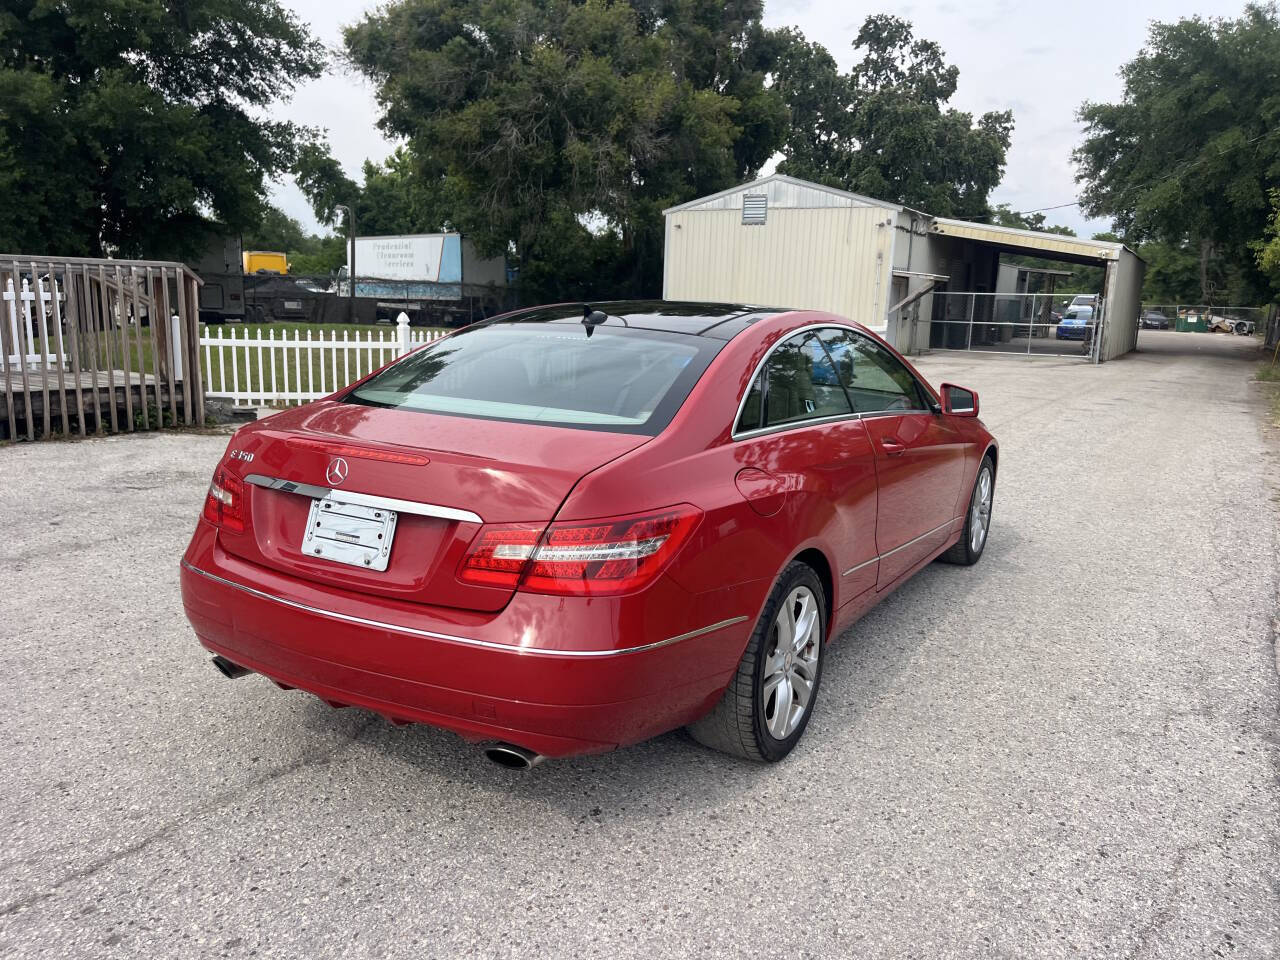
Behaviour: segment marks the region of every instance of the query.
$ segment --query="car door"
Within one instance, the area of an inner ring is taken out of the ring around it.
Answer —
[[[803,539],[819,535],[834,554],[838,603],[847,602],[877,584],[875,456],[867,431],[855,413],[817,331],[810,329],[780,342],[769,355],[744,399],[734,434],[740,444],[738,486],[747,497],[751,486],[764,492],[771,488],[787,491],[786,537]]]
[[[900,359],[873,339],[848,328],[835,328],[821,333],[856,412],[867,428],[875,458],[878,487],[876,541],[880,561],[876,587],[883,589],[943,544],[951,532],[964,475],[965,443],[961,430],[937,410],[929,394]]]

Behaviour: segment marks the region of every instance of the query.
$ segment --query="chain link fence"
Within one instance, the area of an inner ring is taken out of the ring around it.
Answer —
[[[1138,325],[1143,329],[1158,329],[1182,332],[1217,332],[1248,336],[1263,334],[1268,313],[1265,307],[1143,303]]]
[[[906,331],[906,350],[911,353],[926,349],[938,349],[1050,356],[1092,357],[1099,321],[1095,295],[1017,294],[935,291],[930,296],[902,309],[897,329]]]

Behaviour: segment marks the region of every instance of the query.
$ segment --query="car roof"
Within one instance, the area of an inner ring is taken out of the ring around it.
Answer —
[[[529,322],[579,324],[587,313],[599,311],[607,315],[603,325],[611,327],[625,327],[711,338],[727,342],[755,322],[790,311],[784,308],[761,307],[748,305],[654,300],[597,301],[560,304],[523,309],[491,318],[485,324]]]

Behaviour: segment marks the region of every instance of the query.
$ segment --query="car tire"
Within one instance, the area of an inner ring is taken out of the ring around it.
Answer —
[[[965,523],[959,540],[938,558],[944,562],[962,565],[975,565],[984,553],[989,531],[995,483],[995,469],[990,455],[985,455],[980,465],[966,513]]]
[[[760,762],[775,762],[787,757],[805,731],[817,701],[827,637],[827,604],[823,587],[815,571],[805,563],[793,562],[786,568],[770,594],[737,669],[716,706],[707,715],[686,728],[692,737],[702,745],[731,755]],[[797,714],[795,707],[807,684],[807,693]],[[794,634],[798,620],[805,625],[801,637]]]

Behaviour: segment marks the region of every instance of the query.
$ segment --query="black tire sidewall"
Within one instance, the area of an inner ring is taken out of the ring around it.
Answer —
[[[759,634],[752,679],[753,731],[757,746],[765,760],[772,761],[780,760],[789,754],[804,733],[816,707],[824,668],[828,626],[828,614],[824,590],[816,573],[806,565],[797,562],[786,570],[771,594],[757,628]],[[808,707],[796,729],[786,739],[778,740],[769,733],[764,715],[763,688],[770,633],[779,608],[791,591],[802,585],[808,587],[815,597],[819,606],[819,631],[818,658],[813,688]]]
[[[970,500],[966,514],[966,520],[963,531],[964,543],[968,561],[971,565],[977,562],[984,552],[990,535],[990,517],[989,515],[987,534],[983,539],[981,547],[975,552],[972,548],[972,526],[973,506],[977,497],[982,473],[985,469],[991,475],[992,497],[992,513],[994,509],[994,497],[995,475],[994,468],[989,456],[984,456],[976,476]]]

